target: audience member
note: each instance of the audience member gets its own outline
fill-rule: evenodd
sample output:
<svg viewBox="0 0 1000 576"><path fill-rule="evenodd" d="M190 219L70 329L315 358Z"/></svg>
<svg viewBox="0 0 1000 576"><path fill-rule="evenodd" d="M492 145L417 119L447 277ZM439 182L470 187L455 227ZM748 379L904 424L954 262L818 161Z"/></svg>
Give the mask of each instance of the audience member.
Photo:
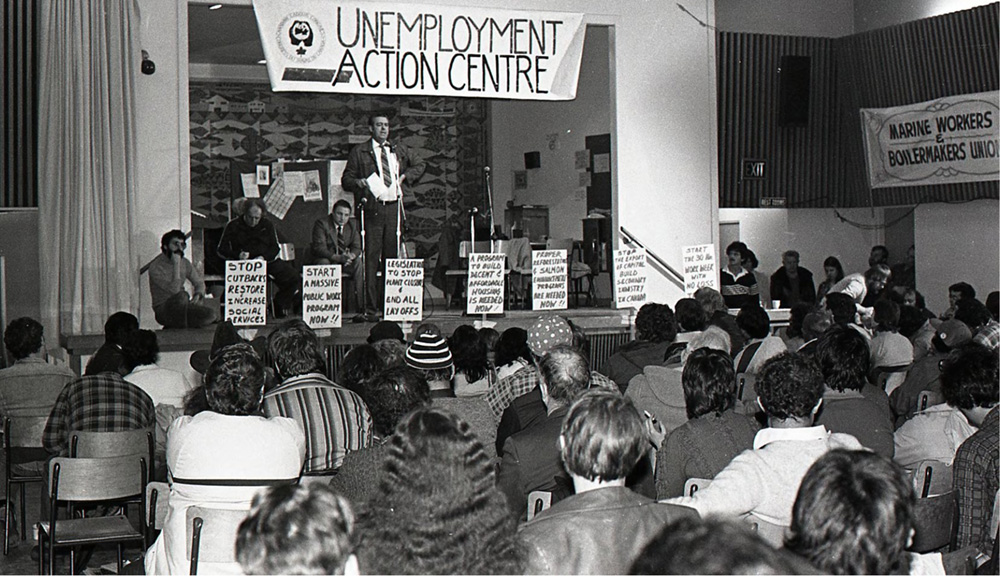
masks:
<svg viewBox="0 0 1000 576"><path fill-rule="evenodd" d="M812 357L815 353L815 348L819 339L833 324L832 316L829 312L821 310L815 310L804 317L802 331L803 344L796 350L798 353Z"/></svg>
<svg viewBox="0 0 1000 576"><path fill-rule="evenodd" d="M926 391L939 395L942 393L940 378L942 361L947 358L950 352L971 342L972 334L968 327L960 321L953 319L941 323L933 337L931 353L912 364L902 384L891 392L890 405L894 416L897 429L915 413L919 410L918 399L921 392Z"/></svg>
<svg viewBox="0 0 1000 576"><path fill-rule="evenodd" d="M785 345L788 352L796 352L806 341L803 335L803 325L805 318L812 310L812 305L800 302L792 306L789 312L789 325L778 333Z"/></svg>
<svg viewBox="0 0 1000 576"><path fill-rule="evenodd" d="M257 198L247 198L243 204L241 213L228 222L222 233L217 250L219 256L225 260L262 260L266 262L267 274L277 285L278 291L274 298L279 317L291 312L300 303L297 298L301 293L301 279L293 264L280 259L280 247L277 233L274 224L266 216L267 211L263 201Z"/></svg>
<svg viewBox="0 0 1000 576"><path fill-rule="evenodd" d="M883 299L876 302L874 306L874 320L876 324L876 331L870 344L871 374L870 378L873 382L877 381L877 377L880 372L887 372L892 373L884 388L887 394L900 385L905 377L905 371L913 363L913 346L907 337L899 333L900 306L891 300Z"/></svg>
<svg viewBox="0 0 1000 576"><path fill-rule="evenodd" d="M486 346L488 359L490 366L495 370L496 366L495 361L495 348L500 336L499 332L493 328L485 327L479 329L478 332L480 337Z"/></svg>
<svg viewBox="0 0 1000 576"><path fill-rule="evenodd" d="M788 250L782 254L782 267L778 268L770 277L770 299L780 301L781 308L791 308L798 303L813 304L816 300L816 295L812 272L807 269L799 266L799 253L794 250Z"/></svg>
<svg viewBox="0 0 1000 576"><path fill-rule="evenodd" d="M743 242L732 242L726 249L726 254L728 261L728 265L720 270L720 291L728 308L740 308L746 304L759 302L759 290L754 274L744 268L743 264L748 250Z"/></svg>
<svg viewBox="0 0 1000 576"><path fill-rule="evenodd" d="M369 447L372 441L372 421L370 413L359 395L352 391L335 383L324 375L325 361L321 344L315 332L301 320L290 320L274 330L268 338L269 357L273 360L279 384L263 396L263 412L265 416L291 418L301 427L306 437L306 452L303 473L308 476L329 476L340 466L347 453Z"/></svg>
<svg viewBox="0 0 1000 576"><path fill-rule="evenodd" d="M914 530L914 493L910 481L899 467L881 456L865 451L832 450L821 457L810 467L800 486L793 510L792 523L785 547L812 563L816 568L830 574L884 574L945 573L937 554L938 572L911 571L911 556L906 550Z"/></svg>
<svg viewBox="0 0 1000 576"><path fill-rule="evenodd" d="M726 333L717 327L711 327L697 335L688 345L684 352L681 364L666 366L649 365L645 367L642 374L636 376L630 383L626 393L638 409L650 413L663 428L664 434L668 434L688 421L688 415L682 381L684 365L692 353L699 349L708 348L728 353L730 347Z"/></svg>
<svg viewBox="0 0 1000 576"><path fill-rule="evenodd" d="M422 373L404 365L387 369L376 375L367 383L361 395L369 409L372 419L374 435L371 447L347 454L337 474L331 479L330 486L356 506L362 505L374 494L378 486L385 444L403 417L413 410L430 405L429 389Z"/></svg>
<svg viewBox="0 0 1000 576"><path fill-rule="evenodd" d="M962 409L963 405L968 405L968 398L981 394L983 390L993 389L996 398L997 359L993 354L983 353L984 349L974 344L968 344L941 362L941 393L946 403L933 405L916 413L897 430L894 436L896 446L894 460L902 466L911 468L923 460L936 460L951 464L958 449L964 441L976 431L976 427L970 424Z"/></svg>
<svg viewBox="0 0 1000 576"><path fill-rule="evenodd" d="M245 575L285 574L324 574L356 576L359 572L357 560L353 553L354 514L348 501L325 485L319 484L277 486L254 497L249 514L239 527L235 545L236 557Z"/></svg>
<svg viewBox="0 0 1000 576"><path fill-rule="evenodd" d="M1000 410L998 406L998 360L995 352L972 344L960 352L954 363L946 369L948 375L943 378L943 390L949 403L962 411L971 425L978 427L978 431L962 443L955 456L953 467L953 485L958 497L958 530L956 544L958 548L971 545L976 546L980 553L993 554L995 533L989 529L995 499L1000 487L1000 448L998 444L1000 433Z"/></svg>
<svg viewBox="0 0 1000 576"><path fill-rule="evenodd" d="M888 248L883 245L874 245L871 249L868 261L869 267L874 267L878 265L884 265L888 267L890 255Z"/></svg>
<svg viewBox="0 0 1000 576"><path fill-rule="evenodd" d="M388 367L387 364L374 345L363 344L354 347L347 353L341 363L337 379L340 385L363 398L365 397L364 389L369 381L379 373ZM383 340L376 343L389 341L393 340Z"/></svg>
<svg viewBox="0 0 1000 576"><path fill-rule="evenodd" d="M477 329L467 323L457 327L448 341L448 345L453 355L455 370L455 374L452 380L455 396L462 397L474 397L483 396L493 384L496 376L489 359L489 348Z"/></svg>
<svg viewBox="0 0 1000 576"><path fill-rule="evenodd" d="M559 441L561 459L572 480L575 494L556 503L523 526L520 536L527 550L527 574L620 574L626 572L647 541L655 535L663 525L681 517L694 515L690 509L656 502L625 487L626 477L649 450L649 438L643 419L629 400L613 393L598 391L583 396L571 406L562 425Z"/></svg>
<svg viewBox="0 0 1000 576"><path fill-rule="evenodd" d="M736 403L736 382L732 361L727 352L708 348L699 348L689 353L682 372L682 382L688 421L670 432L659 449L656 460L656 493L658 499L681 496L686 481L690 478L713 478L738 454L753 447L754 438L760 427L752 417L736 413L733 409Z"/></svg>
<svg viewBox="0 0 1000 576"><path fill-rule="evenodd" d="M537 490L552 492L553 504L572 493L571 483L560 463L558 448L558 441L562 421L570 405L590 386L590 373L587 359L579 350L567 345L560 345L549 350L539 363L538 369L540 374L538 386L546 411L546 417L510 436L504 444L497 485L506 496L512 516L516 519L526 517L528 493Z"/></svg>
<svg viewBox="0 0 1000 576"><path fill-rule="evenodd" d="M385 339L390 339L405 343L405 339L404 334L400 326L395 322L386 320L382 320L373 325L369 332L367 341L370 345Z"/></svg>
<svg viewBox="0 0 1000 576"><path fill-rule="evenodd" d="M632 566L630 573L654 575L664 574L675 575L703 574L708 575L754 574L816 574L815 569L791 553L776 548L750 529L746 523L715 517L705 519L683 517L662 528L659 534L648 543Z"/></svg>
<svg viewBox="0 0 1000 576"><path fill-rule="evenodd" d="M759 405L766 415L769 426L756 433L753 450L747 450L735 457L709 484L691 496L672 498L668 502L692 506L703 516L714 514L736 518L748 513L769 524L787 528L790 524L795 494L806 471L819 457L834 448L861 449L861 444L851 435L830 432L822 425L814 425L814 419L823 402L823 377L812 361L798 354L786 353L772 359L765 364L756 383Z"/></svg>
<svg viewBox="0 0 1000 576"><path fill-rule="evenodd" d="M500 336L496 344L494 363L497 369L497 381L503 379L526 367L530 366L533 361L532 354L527 342L528 332L522 328L512 327L505 330Z"/></svg>
<svg viewBox="0 0 1000 576"><path fill-rule="evenodd" d="M265 380L263 362L248 344L235 344L221 350L206 371L204 389L209 409L194 416L181 416L172 423L167 434L167 461L172 477L168 510L163 530L145 555L145 574L179 574L187 571L186 549L187 545L186 511L189 506L220 504L227 507L248 509L254 496L276 480L296 480L304 462L305 439L299 425L289 418L265 418L260 414ZM198 566L204 573L223 574L241 574L239 563L202 563Z"/></svg>
<svg viewBox="0 0 1000 576"><path fill-rule="evenodd" d="M158 341L155 332L148 330L138 330L124 342L123 347L126 367L131 367L131 371L124 376L125 380L137 386L149 395L155 406L166 404L180 409L183 405L183 399L195 386L177 371L161 367L157 363L159 355Z"/></svg>
<svg viewBox="0 0 1000 576"><path fill-rule="evenodd" d="M825 381L824 404L816 420L818 424L824 425L828 430L851 435L861 442L865 447L891 459L893 455L893 430L891 413L885 392L867 382L870 365L869 349L863 338L855 331L842 327L834 327L822 336L817 345L815 359Z"/></svg>
<svg viewBox="0 0 1000 576"><path fill-rule="evenodd" d="M899 332L909 340L913 349L913 362L917 361L931 353L933 349L932 341L936 330L928 317L923 314L915 306L904 305L900 307Z"/></svg>
<svg viewBox="0 0 1000 576"><path fill-rule="evenodd" d="M425 334L439 337L443 337L443 333L438 325L432 322L424 321L419 324L414 330L413 335L414 340L420 336Z"/></svg>
<svg viewBox="0 0 1000 576"><path fill-rule="evenodd" d="M995 321L1000 321L1000 291L993 291L988 294L985 303L985 305Z"/></svg>
<svg viewBox="0 0 1000 576"><path fill-rule="evenodd" d="M184 255L184 250L187 246L187 236L180 230L174 229L164 234L161 239L161 253L149 263L149 283L152 307L156 321L166 328L200 328L219 320L219 302L214 299L206 299L206 287L202 274ZM194 295L192 298L185 289L185 283L190 283Z"/></svg>
<svg viewBox="0 0 1000 576"><path fill-rule="evenodd" d="M832 287L841 281L845 275L840 260L833 256L829 256L824 261L824 269L825 279L819 286L817 290L817 302L822 301Z"/></svg>
<svg viewBox="0 0 1000 576"><path fill-rule="evenodd" d="M407 343L394 339L381 339L369 345L376 351L383 362L386 368L405 365L405 354L407 347Z"/></svg>
<svg viewBox="0 0 1000 576"><path fill-rule="evenodd" d="M976 291L971 285L965 282L959 282L949 286L948 293L949 308L944 311L940 316L940 320L947 320L953 318L959 301L963 299L976 300Z"/></svg>
<svg viewBox="0 0 1000 576"><path fill-rule="evenodd" d="M675 316L677 324L677 333L676 342L682 344L688 342L708 327L707 316L703 307L694 298L684 298L677 301L675 305L676 312ZM671 358L664 358L669 361ZM679 349L677 352L679 358Z"/></svg>
<svg viewBox="0 0 1000 576"><path fill-rule="evenodd" d="M619 389L624 392L633 377L642 373L644 367L650 365L658 365L662 363L667 349L677 336L677 326L672 309L665 304L647 303L640 308L635 319L635 329L636 339L621 346L607 361L602 372L618 385Z"/></svg>
<svg viewBox="0 0 1000 576"><path fill-rule="evenodd" d="M892 277L891 287L893 291L902 296L907 290L911 290L915 288L915 246L911 245L908 250L906 260L891 267Z"/></svg>
<svg viewBox="0 0 1000 576"><path fill-rule="evenodd" d="M433 408L416 410L401 421L387 443L377 488L357 519L358 554L362 572L368 574L521 574L523 569L524 553L516 537L514 520L507 514L504 497L496 488L493 462L466 423L452 415Z"/></svg>
<svg viewBox="0 0 1000 576"><path fill-rule="evenodd" d="M969 327L973 334L972 341L988 349L996 351L1000 345L1000 325L985 306L979 300L963 298L957 302L954 319L962 321Z"/></svg>
<svg viewBox="0 0 1000 576"><path fill-rule="evenodd" d="M870 318L872 313L871 305L864 302L874 302L878 295L885 287L891 276L891 272L887 264L879 263L874 265L863 273L856 273L848 275L829 289L831 293L841 292L850 296L855 304L858 312L864 318Z"/></svg>
<svg viewBox="0 0 1000 576"><path fill-rule="evenodd" d="M722 296L718 291L706 286L698 289L693 296L700 303L708 319L709 324L723 329L729 336L731 344L730 354L735 355L745 345L745 338L742 331L737 325L734 317L728 313L728 309Z"/></svg>
<svg viewBox="0 0 1000 576"><path fill-rule="evenodd" d="M782 353L787 352L787 348L781 338L772 335L770 331L770 320L766 311L758 305L750 304L741 308L737 316L736 320L747 339L746 344L734 359L736 374L748 374L755 375L767 360Z"/></svg>
<svg viewBox="0 0 1000 576"><path fill-rule="evenodd" d="M925 318L932 320L936 320L938 316L926 308L926 304L924 296L918 291L914 289L907 289L904 293L903 304L909 306L915 307Z"/></svg>
<svg viewBox="0 0 1000 576"><path fill-rule="evenodd" d="M67 366L46 362L47 354L42 324L31 318L24 317L10 321L4 333L4 345L14 363L8 367L0 370L0 418L7 417L14 419L47 417L60 393L67 384L77 377Z"/></svg>
<svg viewBox="0 0 1000 576"><path fill-rule="evenodd" d="M108 371L116 372L123 374L129 371L123 367L124 359L122 347L131 334L139 328L138 319L133 315L122 310L109 316L104 326L105 336L105 341L92 356L85 369L84 375L89 376Z"/></svg>
<svg viewBox="0 0 1000 576"><path fill-rule="evenodd" d="M870 346L872 335L867 326L858 322L865 320L859 315L857 306L849 295L838 292L832 292L826 296L826 307L831 315L834 324L850 328L860 334Z"/></svg>

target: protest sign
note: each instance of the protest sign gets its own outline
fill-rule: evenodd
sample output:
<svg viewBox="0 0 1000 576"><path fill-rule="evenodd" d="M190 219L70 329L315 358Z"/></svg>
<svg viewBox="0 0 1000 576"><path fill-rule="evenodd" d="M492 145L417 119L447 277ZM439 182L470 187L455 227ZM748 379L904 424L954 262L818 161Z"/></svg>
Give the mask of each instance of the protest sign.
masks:
<svg viewBox="0 0 1000 576"><path fill-rule="evenodd" d="M718 290L717 281L718 276L716 266L714 245L710 244L687 246L683 247L683 273L685 284L685 293L691 298L699 288L706 286Z"/></svg>
<svg viewBox="0 0 1000 576"><path fill-rule="evenodd" d="M302 318L312 329L331 328L340 328L342 324L342 269L340 265L316 265L314 266L303 266L302 277L303 281L302 290Z"/></svg>
<svg viewBox="0 0 1000 576"><path fill-rule="evenodd" d="M384 319L399 322L418 322L422 319L423 287L424 276L423 259L387 259L386 264L384 307Z"/></svg>
<svg viewBox="0 0 1000 576"><path fill-rule="evenodd" d="M469 257L469 264L467 286L467 314L502 314L504 310L504 276L506 255L502 253L471 253Z"/></svg>
<svg viewBox="0 0 1000 576"><path fill-rule="evenodd" d="M615 287L615 294L616 308L640 308L646 301L646 254L644 250L632 249L620 249L614 251Z"/></svg>
<svg viewBox="0 0 1000 576"><path fill-rule="evenodd" d="M567 250L540 250L532 252L532 278L533 310L555 310L566 309L568 305L567 288Z"/></svg>
<svg viewBox="0 0 1000 576"><path fill-rule="evenodd" d="M226 261L225 281L225 319L232 321L235 326L264 325L266 321L267 300L266 296L267 274L267 262L257 259L252 260L232 260Z"/></svg>
<svg viewBox="0 0 1000 576"><path fill-rule="evenodd" d="M483 7L333 0L254 0L253 5L273 91L331 92L380 95L442 95L468 97L543 100L568 100L575 99L586 26L581 13L546 12Z"/></svg>

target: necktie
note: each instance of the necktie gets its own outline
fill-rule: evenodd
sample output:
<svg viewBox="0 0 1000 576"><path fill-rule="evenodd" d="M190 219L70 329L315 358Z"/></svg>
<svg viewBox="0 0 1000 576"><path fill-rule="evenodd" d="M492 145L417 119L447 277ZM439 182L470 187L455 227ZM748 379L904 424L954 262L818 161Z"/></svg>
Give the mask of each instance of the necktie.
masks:
<svg viewBox="0 0 1000 576"><path fill-rule="evenodd" d="M338 252L343 252L344 248L344 244L343 227L341 226L337 226L337 244Z"/></svg>
<svg viewBox="0 0 1000 576"><path fill-rule="evenodd" d="M381 155L382 177L385 187L391 187L392 183L392 177L390 172L390 168L387 144L383 143L381 146Z"/></svg>

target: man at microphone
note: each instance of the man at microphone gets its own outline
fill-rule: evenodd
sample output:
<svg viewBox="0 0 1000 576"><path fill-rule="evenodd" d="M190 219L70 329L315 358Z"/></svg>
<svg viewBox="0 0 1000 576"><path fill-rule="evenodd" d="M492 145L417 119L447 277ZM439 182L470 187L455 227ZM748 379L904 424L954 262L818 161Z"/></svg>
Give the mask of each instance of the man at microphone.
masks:
<svg viewBox="0 0 1000 576"><path fill-rule="evenodd" d="M426 164L416 160L402 144L389 142L389 120L387 115L378 113L368 117L371 139L354 147L349 154L347 164L342 176L342 187L355 195L356 205L362 206L365 223L365 267L367 298L365 314L373 314L381 310L385 284L377 279L377 272L384 269L386 259L398 257L399 221L404 182L411 183L422 177Z"/></svg>

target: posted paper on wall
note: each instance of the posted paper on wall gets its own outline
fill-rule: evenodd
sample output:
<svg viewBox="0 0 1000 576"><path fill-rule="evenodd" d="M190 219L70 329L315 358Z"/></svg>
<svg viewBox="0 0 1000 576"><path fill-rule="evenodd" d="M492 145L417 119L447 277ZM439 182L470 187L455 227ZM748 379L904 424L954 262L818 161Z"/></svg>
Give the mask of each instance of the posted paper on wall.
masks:
<svg viewBox="0 0 1000 576"><path fill-rule="evenodd" d="M710 244L686 246L683 249L683 273L685 281L685 293L691 298L699 288L706 286L718 290L717 280L718 276L715 255L714 245Z"/></svg>
<svg viewBox="0 0 1000 576"><path fill-rule="evenodd" d="M232 260L226 261L225 284L225 319L233 322L234 326L256 326L265 324L267 303L266 295L267 275L267 265L264 260Z"/></svg>
<svg viewBox="0 0 1000 576"><path fill-rule="evenodd" d="M532 262L532 276L533 310L559 310L566 309L568 305L567 268L567 250L540 250L531 252Z"/></svg>
<svg viewBox="0 0 1000 576"><path fill-rule="evenodd" d="M424 272L423 259L387 259L386 264L384 306L384 319L399 322L419 322L422 318Z"/></svg>
<svg viewBox="0 0 1000 576"><path fill-rule="evenodd" d="M471 253L469 257L469 263L467 287L467 314L500 314L504 312L504 276L506 255L502 253Z"/></svg>
<svg viewBox="0 0 1000 576"><path fill-rule="evenodd" d="M646 301L646 281L647 275L645 250L635 249L614 250L614 271L616 308L640 308Z"/></svg>
<svg viewBox="0 0 1000 576"><path fill-rule="evenodd" d="M312 329L337 328L342 327L342 265L311 265L302 267L302 318Z"/></svg>

